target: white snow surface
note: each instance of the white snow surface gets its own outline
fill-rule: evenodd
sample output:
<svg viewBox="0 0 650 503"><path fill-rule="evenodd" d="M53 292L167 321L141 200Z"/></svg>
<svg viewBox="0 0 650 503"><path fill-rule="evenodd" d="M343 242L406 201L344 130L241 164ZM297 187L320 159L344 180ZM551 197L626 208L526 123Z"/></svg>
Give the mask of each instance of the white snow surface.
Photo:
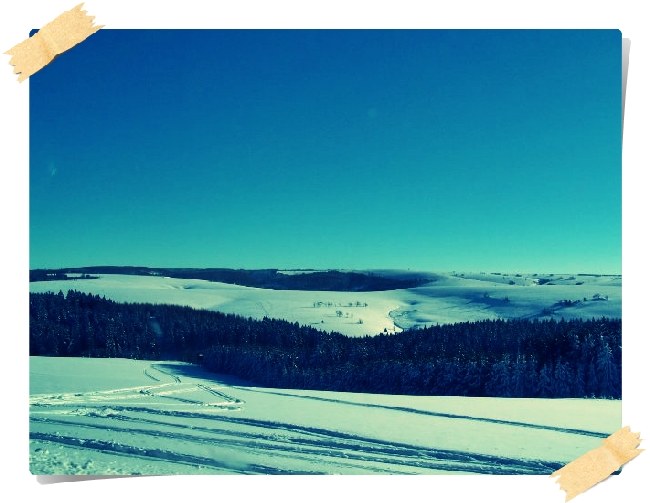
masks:
<svg viewBox="0 0 650 503"><path fill-rule="evenodd" d="M548 474L558 467L601 444L602 439L621 427L621 402L612 400L558 399L518 399L383 395L253 387L232 377L210 373L186 363L104 359L30 357L30 471L35 474L144 474L281 473L348 474L477 473Z"/></svg>
<svg viewBox="0 0 650 503"><path fill-rule="evenodd" d="M71 289L100 295L119 302L144 302L182 305L231 313L259 319L265 317L278 318L352 336L374 335L381 332L392 332L411 327L499 318L578 318L621 317L621 276L607 276L564 274L449 273L438 275L438 281L417 288L370 292L346 292L275 290L247 287L203 280L181 279L154 276L102 275L97 279L34 282L30 284L30 292L66 292ZM560 301L571 301L570 306ZM541 280L547 284L537 284Z"/></svg>

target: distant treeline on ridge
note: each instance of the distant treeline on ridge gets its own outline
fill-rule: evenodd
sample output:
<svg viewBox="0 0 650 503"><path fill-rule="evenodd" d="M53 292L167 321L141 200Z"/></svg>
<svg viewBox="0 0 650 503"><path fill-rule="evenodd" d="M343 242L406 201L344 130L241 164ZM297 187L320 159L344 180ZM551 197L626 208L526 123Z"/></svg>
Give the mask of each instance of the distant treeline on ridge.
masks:
<svg viewBox="0 0 650 503"><path fill-rule="evenodd" d="M276 319L259 320L181 306L119 303L93 295L71 291L67 293L30 293L30 354L36 356L118 357L141 359L176 359L200 364L212 371L234 375L264 386L290 388L397 394L517 397L572 397L621 398L621 320L496 320L459 323L356 338Z"/></svg>
<svg viewBox="0 0 650 503"><path fill-rule="evenodd" d="M30 282L73 279L69 274L80 275L80 279L95 279L97 274L115 274L149 276L163 276L182 279L197 279L251 287L281 290L334 291L382 291L417 287L435 280L435 275L422 273L402 273L398 275L380 274L368 272L340 271L336 270L318 271L295 271L288 274L275 269L261 269L191 268L156 268L125 266L95 266L91 267L56 269L30 269Z"/></svg>

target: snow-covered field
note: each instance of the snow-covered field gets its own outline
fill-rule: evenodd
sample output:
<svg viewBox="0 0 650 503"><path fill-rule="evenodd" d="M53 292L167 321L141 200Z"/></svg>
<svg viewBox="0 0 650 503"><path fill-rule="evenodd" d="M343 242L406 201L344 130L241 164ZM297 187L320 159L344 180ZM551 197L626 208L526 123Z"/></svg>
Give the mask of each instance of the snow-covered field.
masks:
<svg viewBox="0 0 650 503"><path fill-rule="evenodd" d="M33 474L309 473L479 473L546 474L600 444L602 438L621 427L621 401L573 399L566 400L401 396L260 388L183 363L101 359L32 357L30 361L30 464ZM464 274L439 274L436 282L418 288L375 292L339 292L271 290L204 281L150 276L102 275L97 279L29 283L31 292L79 290L122 302L146 302L185 305L258 318L275 317L358 336L414 326L494 318L621 317L621 276Z"/></svg>
<svg viewBox="0 0 650 503"><path fill-rule="evenodd" d="M151 276L101 275L99 279L35 282L30 284L30 292L77 290L101 295L120 302L146 302L184 305L242 315L260 319L266 316L312 325L327 331L336 331L353 336L374 335L385 330L389 332L408 327L499 318L563 318L621 317L621 277L559 274L539 275L511 275L487 273L438 274L438 281L418 288L372 292L329 292L261 289L201 280L181 279Z"/></svg>
<svg viewBox="0 0 650 503"><path fill-rule="evenodd" d="M36 474L145 474L290 473L366 474L371 473L481 473L546 474L600 444L601 439L621 427L621 401L572 399L568 400L399 396L260 388L183 363L104 359L30 357L30 470Z"/></svg>

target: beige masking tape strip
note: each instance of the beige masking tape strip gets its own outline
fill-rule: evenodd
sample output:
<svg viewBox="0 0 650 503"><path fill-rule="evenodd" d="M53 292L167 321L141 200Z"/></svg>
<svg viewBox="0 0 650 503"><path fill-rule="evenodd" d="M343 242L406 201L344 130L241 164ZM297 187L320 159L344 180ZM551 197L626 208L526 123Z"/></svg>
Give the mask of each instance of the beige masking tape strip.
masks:
<svg viewBox="0 0 650 503"><path fill-rule="evenodd" d="M13 47L5 53L12 56L9 64L14 65L14 73L19 74L18 80L22 82L51 62L56 56L61 54L78 44L104 26L94 26L94 16L89 16L82 9L83 3L65 12L46 25L36 34Z"/></svg>
<svg viewBox="0 0 650 503"><path fill-rule="evenodd" d="M553 473L550 477L559 477L557 481L565 492L567 501L607 478L624 464L640 454L643 450L637 448L640 443L640 434L631 432L629 427L625 427L614 433L604 440L602 446L590 451Z"/></svg>

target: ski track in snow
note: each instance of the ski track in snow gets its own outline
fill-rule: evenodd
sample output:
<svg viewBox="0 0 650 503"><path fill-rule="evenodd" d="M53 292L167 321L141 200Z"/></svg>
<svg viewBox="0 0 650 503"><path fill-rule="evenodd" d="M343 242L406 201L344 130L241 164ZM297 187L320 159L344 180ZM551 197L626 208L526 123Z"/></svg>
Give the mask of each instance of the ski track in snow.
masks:
<svg viewBox="0 0 650 503"><path fill-rule="evenodd" d="M144 369L145 382L155 382L140 386L75 393L34 394L30 398L30 439L32 450L32 472L42 473L36 454L61 449L86 457L99 453L121 460L129 466L143 466L138 473L162 461L181 470L201 469L201 473L399 473L404 474L450 472L493 474L549 474L564 465L564 460L545 461L421 446L323 427L294 424L289 422L245 417L241 415L247 405L237 394L254 392L266 395L279 395L298 403L318 401L346 407L365 407L388 410L405 415L425 415L452 421L462 420L493 423L505 427L548 430L554 434L605 437L606 433L505 420L444 413L404 407L366 403L236 386L228 386L205 379L181 377L161 364L152 363Z"/></svg>

